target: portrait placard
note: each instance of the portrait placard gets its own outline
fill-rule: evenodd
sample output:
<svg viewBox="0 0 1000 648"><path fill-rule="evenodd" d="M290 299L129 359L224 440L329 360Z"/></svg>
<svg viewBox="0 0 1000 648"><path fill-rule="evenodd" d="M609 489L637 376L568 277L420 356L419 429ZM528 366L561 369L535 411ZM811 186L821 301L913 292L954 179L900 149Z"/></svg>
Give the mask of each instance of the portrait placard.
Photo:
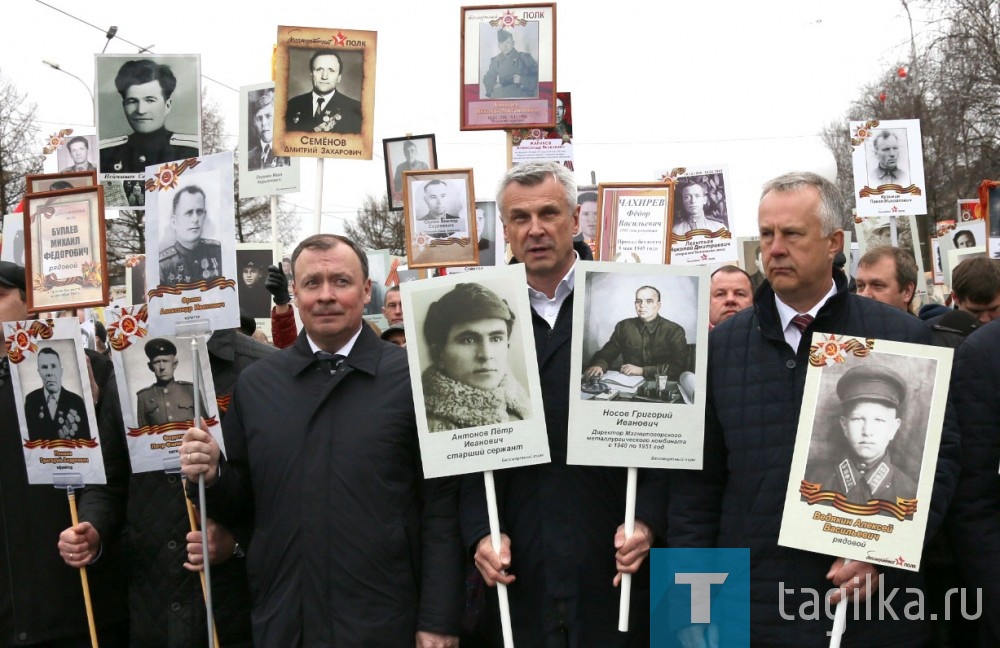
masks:
<svg viewBox="0 0 1000 648"><path fill-rule="evenodd" d="M0 260L12 262L24 266L25 262L24 220L22 212L3 215L2 244L0 248Z"/></svg>
<svg viewBox="0 0 1000 648"><path fill-rule="evenodd" d="M573 159L571 98L569 92L558 92L556 102L556 124L552 129L520 128L507 131L507 157L508 167L526 162L554 161L561 164L570 170L574 170Z"/></svg>
<svg viewBox="0 0 1000 648"><path fill-rule="evenodd" d="M750 237L739 237L736 239L739 256L738 266L746 272L750 277L754 293L766 279L766 272L764 267L760 244L759 236L752 236Z"/></svg>
<svg viewBox="0 0 1000 648"><path fill-rule="evenodd" d="M942 285L945 283L944 278L944 268L942 252L940 245L941 238L933 237L929 241L930 245L930 249L933 261L932 262L933 285Z"/></svg>
<svg viewBox="0 0 1000 648"><path fill-rule="evenodd" d="M407 171L433 170L438 168L435 136L431 134L383 139L383 147L387 193L390 199L390 211L402 210L404 206L403 190L404 192L403 173Z"/></svg>
<svg viewBox="0 0 1000 648"><path fill-rule="evenodd" d="M237 284L240 311L244 312L254 318L258 329L263 330L270 338L271 326L270 316L272 305L272 296L265 286L269 266L278 263L281 257L280 249L276 250L268 243L237 243L236 254L239 277Z"/></svg>
<svg viewBox="0 0 1000 648"><path fill-rule="evenodd" d="M597 245L600 260L631 263L666 264L670 262L669 225L673 196L673 182L669 180L661 183L598 184L598 211L601 223L597 236Z"/></svg>
<svg viewBox="0 0 1000 648"><path fill-rule="evenodd" d="M673 179L675 183L671 227L671 247L670 264L675 265L718 265L736 262L739 255L735 241L731 233L728 206L732 202L727 190L731 185L727 180L727 168L723 165L712 165L705 167L690 167L678 169Z"/></svg>
<svg viewBox="0 0 1000 648"><path fill-rule="evenodd" d="M556 121L556 4L508 5L468 6L461 8L461 130L499 130L513 128L554 128Z"/></svg>
<svg viewBox="0 0 1000 648"><path fill-rule="evenodd" d="M57 475L77 474L81 484L106 484L106 478L92 390L81 338L79 322L76 317L3 323L3 334L8 346L8 357L17 417L29 484L52 485ZM3 416L13 416L13 412L5 412Z"/></svg>
<svg viewBox="0 0 1000 648"><path fill-rule="evenodd" d="M240 92L239 171L239 192L241 197L256 197L269 196L300 191L299 159L275 154L274 147L275 96L274 83L269 82L240 87Z"/></svg>
<svg viewBox="0 0 1000 648"><path fill-rule="evenodd" d="M970 248L965 248L957 249L948 245L946 250L945 242L949 239L941 239L941 252L945 263L944 272L944 282L950 288L952 284L952 276L955 269L961 262L968 258L977 257L987 257L986 247L981 245Z"/></svg>
<svg viewBox="0 0 1000 648"><path fill-rule="evenodd" d="M854 182L856 194L857 214L861 216L893 215L922 215L927 213L920 125L919 120L885 120L849 121Z"/></svg>
<svg viewBox="0 0 1000 648"><path fill-rule="evenodd" d="M199 413L224 454L225 448L205 337L194 338L199 358L199 389L196 396L192 352L192 338L171 336L152 337L148 329L146 305L109 310L108 341L111 352L130 460L133 473L164 471L164 460L170 457L178 458L184 432L193 425L195 398L199 401Z"/></svg>
<svg viewBox="0 0 1000 648"><path fill-rule="evenodd" d="M60 143L56 149L56 165L60 173L67 173L91 171L96 173L97 169L98 153L97 136L92 134L83 135L70 133L65 137L60 138Z"/></svg>
<svg viewBox="0 0 1000 648"><path fill-rule="evenodd" d="M814 333L778 543L783 546L914 571L919 569L927 521L931 511L931 500L952 363L952 350L932 346Z"/></svg>
<svg viewBox="0 0 1000 648"><path fill-rule="evenodd" d="M131 255L125 259L125 295L128 304L137 305L145 304L147 299L146 290L146 277L145 273L146 261L145 255Z"/></svg>
<svg viewBox="0 0 1000 648"><path fill-rule="evenodd" d="M986 218L989 235L987 248L990 258L1000 259L1000 181L984 180L980 185L978 191L982 212Z"/></svg>
<svg viewBox="0 0 1000 648"><path fill-rule="evenodd" d="M97 133L99 140L99 180L104 187L108 208L144 209L142 190L146 167L197 157L201 152L201 83L200 56L196 54L174 55L146 54L95 54L95 76Z"/></svg>
<svg viewBox="0 0 1000 648"><path fill-rule="evenodd" d="M579 373L571 372L569 434L567 445L567 462L571 464L630 467L701 469L703 459L708 327L709 273L707 268L604 263L579 261L576 266L577 298L574 302L572 364Z"/></svg>
<svg viewBox="0 0 1000 648"><path fill-rule="evenodd" d="M408 264L408 268L423 268L479 265L478 234L476 227L473 174L472 169L449 169L447 170L405 171L403 175L404 189L404 217Z"/></svg>
<svg viewBox="0 0 1000 648"><path fill-rule="evenodd" d="M156 336L175 334L178 322L207 321L212 330L239 327L239 307L236 287L235 218L232 151L173 163L148 167L146 171L147 207L145 218L146 259L157 259L158 263L147 263L146 284L150 334Z"/></svg>
<svg viewBox="0 0 1000 648"><path fill-rule="evenodd" d="M377 32L334 28L278 26L275 62L275 90L274 141L279 155L295 157L314 157L371 160L373 148Z"/></svg>
<svg viewBox="0 0 1000 648"><path fill-rule="evenodd" d="M92 187L97 185L97 176L95 171L78 171L52 174L26 175L26 193L31 194L45 193L73 188Z"/></svg>
<svg viewBox="0 0 1000 648"><path fill-rule="evenodd" d="M601 222L598 216L598 194L596 185L577 185L577 204L580 208L579 217L579 230L573 240L580 241L588 245L594 258L598 258L598 249L597 245L598 233Z"/></svg>
<svg viewBox="0 0 1000 648"><path fill-rule="evenodd" d="M428 478L546 463L550 460L525 273L522 264L401 284L408 355L424 474Z"/></svg>
<svg viewBox="0 0 1000 648"><path fill-rule="evenodd" d="M99 185L80 188L26 195L23 226L25 236L27 287L27 309L31 313L105 305L108 301L108 277L106 255L103 192Z"/></svg>
<svg viewBox="0 0 1000 648"><path fill-rule="evenodd" d="M363 310L363 319L373 323L382 331L389 325L383 313L386 292L388 287L387 282L391 269L391 262L389 249L374 251L367 251L366 256L368 261L369 277L371 284L371 299L365 306Z"/></svg>

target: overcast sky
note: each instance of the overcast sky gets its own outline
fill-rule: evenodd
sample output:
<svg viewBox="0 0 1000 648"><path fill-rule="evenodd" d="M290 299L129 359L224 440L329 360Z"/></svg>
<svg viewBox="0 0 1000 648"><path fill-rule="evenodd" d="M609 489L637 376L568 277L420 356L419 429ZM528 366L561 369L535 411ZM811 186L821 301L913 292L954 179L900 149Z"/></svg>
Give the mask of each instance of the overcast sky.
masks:
<svg viewBox="0 0 1000 648"><path fill-rule="evenodd" d="M572 94L577 181L584 185L595 172L598 182L653 181L657 172L680 166L727 164L730 176L730 220L737 236L756 234L756 197L763 181L786 170L807 169L834 176L834 160L816 136L825 124L841 117L860 88L908 56L910 31L902 6L895 0L714 1L657 3L629 0L604 3L564 0L557 5L557 86ZM45 134L69 125L84 133L91 122L90 96L81 83L42 64L42 59L52 59L93 87L93 57L106 43L103 31L116 24L120 38L161 53L200 53L204 87L221 108L236 146L238 87L269 80L271 54L278 24L378 31L374 157L372 161L327 160L324 174L323 231L342 233L366 193L381 195L385 190L381 138L435 132L440 168L474 168L477 200L492 200L496 182L505 169L504 133L459 131L460 2L380 0L330 3L323 1L216 3L187 0L142 5L116 0L87 3L67 0L8 0L3 4L8 27L0 54L0 70L38 105L36 116ZM306 158L302 166L302 192L286 197L303 212L299 239L311 233L316 163ZM139 49L117 38L108 43L107 52L134 53ZM915 16L914 30L922 29L921 16Z"/></svg>

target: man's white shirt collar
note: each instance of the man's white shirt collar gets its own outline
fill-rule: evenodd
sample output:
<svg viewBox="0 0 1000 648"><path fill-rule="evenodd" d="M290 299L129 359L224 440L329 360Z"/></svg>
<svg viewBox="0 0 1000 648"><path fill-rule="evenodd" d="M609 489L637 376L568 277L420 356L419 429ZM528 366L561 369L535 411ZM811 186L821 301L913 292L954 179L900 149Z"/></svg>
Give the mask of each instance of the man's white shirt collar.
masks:
<svg viewBox="0 0 1000 648"><path fill-rule="evenodd" d="M334 352L334 355L341 355L345 357L348 357L360 334L364 326L368 326L366 322L362 321L361 326L356 333L352 336L350 340L339 349ZM307 340L314 355L318 352L322 350L306 332Z"/></svg>
<svg viewBox="0 0 1000 648"><path fill-rule="evenodd" d="M574 250L575 260L571 267L558 284L554 295L551 299L543 292L528 286L530 304L534 311L548 323L550 328L554 326L560 310L565 300L574 289L575 285L575 266L580 254Z"/></svg>
<svg viewBox="0 0 1000 648"><path fill-rule="evenodd" d="M814 318L823 305L837 292L836 282L832 281L831 287L827 294L815 305L811 309L805 313L800 313L785 303L775 294L775 302L782 327L784 339L793 350L797 350L802 337L802 332L795 326L791 323L793 318L800 314L808 314Z"/></svg>

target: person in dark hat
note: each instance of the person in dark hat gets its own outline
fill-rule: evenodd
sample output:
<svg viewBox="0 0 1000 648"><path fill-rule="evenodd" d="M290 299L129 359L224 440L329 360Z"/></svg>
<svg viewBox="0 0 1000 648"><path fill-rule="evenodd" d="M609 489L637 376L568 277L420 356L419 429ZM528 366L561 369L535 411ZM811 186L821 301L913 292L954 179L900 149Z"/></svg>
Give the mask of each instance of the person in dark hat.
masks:
<svg viewBox="0 0 1000 648"><path fill-rule="evenodd" d="M25 283L25 270L23 266L9 261L0 261L0 322L9 321L20 321L27 318Z"/></svg>
<svg viewBox="0 0 1000 648"><path fill-rule="evenodd" d="M240 272L241 279L238 285L238 293L241 310L246 312L253 318L266 318L270 316L271 300L271 295L265 285L267 266L259 260L248 258L242 264Z"/></svg>
<svg viewBox="0 0 1000 648"><path fill-rule="evenodd" d="M174 343L165 338L153 338L146 343L144 350L149 360L147 366L154 374L156 382L152 385L137 392L137 424L140 428L150 425L162 425L175 422L194 421L194 388L192 383L173 379L178 364L177 349ZM206 412L203 401L199 411Z"/></svg>
<svg viewBox="0 0 1000 648"><path fill-rule="evenodd" d="M122 106L127 120L134 133L100 141L100 170L101 174L128 173L143 173L147 166L199 156L200 143L197 136L173 133L165 128L165 121L170 112L177 80L169 66L146 59L125 61L116 75L115 86L122 99Z"/></svg>
<svg viewBox="0 0 1000 648"><path fill-rule="evenodd" d="M846 442L843 453L822 468L819 480L822 489L843 493L850 503L865 504L874 499L896 502L896 498L912 499L916 497L917 485L913 479L892 463L888 449L902 424L899 414L907 392L905 383L898 373L888 367L863 365L850 369L840 378L836 389L843 408L839 423Z"/></svg>
<svg viewBox="0 0 1000 648"><path fill-rule="evenodd" d="M405 347L406 345L406 337L404 325L400 323L388 326L381 334L380 338L398 346Z"/></svg>
<svg viewBox="0 0 1000 648"><path fill-rule="evenodd" d="M488 288L474 283L461 283L429 307L424 323L424 334L433 363L422 375L425 406L430 432L453 430L524 419L529 413L529 398L522 384L509 373L507 359L515 315L506 302Z"/></svg>
<svg viewBox="0 0 1000 648"><path fill-rule="evenodd" d="M513 36L509 30L499 29L497 35L499 53L491 59L489 67L483 78L483 84L486 98L499 99L538 97L538 64L531 55L515 49Z"/></svg>

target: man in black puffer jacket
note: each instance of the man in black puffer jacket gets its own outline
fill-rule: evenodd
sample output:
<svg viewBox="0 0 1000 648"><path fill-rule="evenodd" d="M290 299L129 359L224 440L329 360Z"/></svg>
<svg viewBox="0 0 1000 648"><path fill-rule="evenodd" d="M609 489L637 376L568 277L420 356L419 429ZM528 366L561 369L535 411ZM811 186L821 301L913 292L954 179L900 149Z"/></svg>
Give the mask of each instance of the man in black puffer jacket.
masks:
<svg viewBox="0 0 1000 648"><path fill-rule="evenodd" d="M767 281L756 291L754 307L743 311L716 327L710 336L704 470L675 472L671 477L668 547L750 547L751 645L796 647L828 646L831 623L820 604L815 620L801 619L800 606L811 597L802 590L820 592L844 585L850 601L855 597L854 577L860 577L859 600L872 599L872 619L866 621L863 603L856 622L850 602L843 646L920 646L926 641L926 629L921 622L905 620L902 609L915 597L902 588L922 586L921 575L856 561L846 564L829 556L778 546L777 541L789 475L813 331L926 344L931 343L930 331L923 323L897 309L848 293L844 276L833 271L833 261L843 244L844 203L834 184L812 173L795 173L767 182L760 202L758 221ZM954 432L946 432L942 438L927 535L934 534L956 485L959 442ZM874 590L881 572L883 589L899 588L891 606L901 621L879 621L879 595ZM873 591L866 591L865 575L872 575ZM693 639L698 625L683 630Z"/></svg>

